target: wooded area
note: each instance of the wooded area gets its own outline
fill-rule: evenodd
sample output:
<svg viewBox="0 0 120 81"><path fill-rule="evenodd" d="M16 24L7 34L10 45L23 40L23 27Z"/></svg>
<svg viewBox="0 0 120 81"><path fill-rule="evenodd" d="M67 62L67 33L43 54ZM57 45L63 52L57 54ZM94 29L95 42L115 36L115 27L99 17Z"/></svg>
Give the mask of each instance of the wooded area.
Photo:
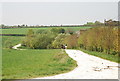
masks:
<svg viewBox="0 0 120 81"><path fill-rule="evenodd" d="M119 49L120 51L119 45L118 45L120 40L118 39L120 38L119 31L120 33L120 28L116 27L106 26L102 27L100 27L92 28L88 30L81 34L78 40L78 42L80 46L80 48L83 48L87 50L100 52L104 52L108 54L112 54L116 55L116 54L120 56L119 53L120 53Z"/></svg>

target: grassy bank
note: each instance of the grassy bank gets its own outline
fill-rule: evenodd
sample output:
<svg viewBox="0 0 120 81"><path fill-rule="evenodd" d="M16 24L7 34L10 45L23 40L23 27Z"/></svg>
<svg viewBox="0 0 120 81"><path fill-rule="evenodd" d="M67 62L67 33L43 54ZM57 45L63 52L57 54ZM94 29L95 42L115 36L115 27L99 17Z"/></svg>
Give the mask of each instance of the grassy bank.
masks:
<svg viewBox="0 0 120 81"><path fill-rule="evenodd" d="M104 54L106 53L100 52L90 51L82 49L78 49L88 54L96 56L107 60L115 62L120 63L120 57L114 55L108 54Z"/></svg>
<svg viewBox="0 0 120 81"><path fill-rule="evenodd" d="M42 28L20 28L6 29L0 29L2 30L2 34L26 34L29 29L33 29L35 31L41 29L49 29L54 27L50 27L46 28L44 27ZM81 29L87 29L92 27L61 27L59 28L64 28L66 30L71 29L69 30L76 31L77 31ZM57 28L59 27L55 27L53 28Z"/></svg>
<svg viewBox="0 0 120 81"><path fill-rule="evenodd" d="M2 77L3 75L3 79L25 79L39 77L54 75L66 72L73 70L76 66L76 62L70 58L69 57L65 52L60 50L61 49L53 49L49 50L45 49L41 50L31 50L33 49L25 50L19 50L7 49L3 49L2 61L3 61L2 70L3 72Z"/></svg>

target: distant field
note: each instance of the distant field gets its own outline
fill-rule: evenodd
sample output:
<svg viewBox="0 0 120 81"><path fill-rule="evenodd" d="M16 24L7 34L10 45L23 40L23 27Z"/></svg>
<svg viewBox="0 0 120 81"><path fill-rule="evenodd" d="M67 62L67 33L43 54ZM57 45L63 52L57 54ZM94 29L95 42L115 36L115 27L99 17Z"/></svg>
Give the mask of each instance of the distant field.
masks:
<svg viewBox="0 0 120 81"><path fill-rule="evenodd" d="M2 72L3 70L2 78L5 79L26 79L45 76L54 75L61 73L67 72L73 70L76 66L76 62L70 58L69 57L65 52L61 51L61 49L51 49L47 50L49 49L34 50L30 49L26 50L17 50L7 49L3 49L2 59L3 63L2 62L3 66L2 64L3 67Z"/></svg>
<svg viewBox="0 0 120 81"><path fill-rule="evenodd" d="M7 29L0 29L2 30L2 34L26 34L26 33L29 29L33 29L35 31L41 29L49 29L54 27L50 27L46 28L45 27L43 28L21 28ZM92 27L61 27L59 28L64 28L66 30L71 29L69 30L77 31L81 29L85 29L90 28ZM53 28L57 28L59 27L55 27Z"/></svg>

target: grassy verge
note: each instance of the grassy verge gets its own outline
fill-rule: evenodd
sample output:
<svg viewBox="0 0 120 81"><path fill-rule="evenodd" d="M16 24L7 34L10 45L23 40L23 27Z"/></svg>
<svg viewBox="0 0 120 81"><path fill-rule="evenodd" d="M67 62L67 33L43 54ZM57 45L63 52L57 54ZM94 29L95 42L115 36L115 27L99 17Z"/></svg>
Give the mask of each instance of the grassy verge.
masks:
<svg viewBox="0 0 120 81"><path fill-rule="evenodd" d="M120 63L120 57L114 55L102 53L100 52L90 51L82 49L78 49L88 54L96 56L107 60L115 62Z"/></svg>
<svg viewBox="0 0 120 81"><path fill-rule="evenodd" d="M61 49L51 49L47 50L43 49L39 50L34 50L30 49L26 50L19 50L7 49L3 49L3 53L2 57L3 63L2 62L3 66L2 64L3 68L2 71L3 71L2 75L3 79L27 79L31 78L47 76L54 75L67 72L73 70L76 66L76 61L72 60L65 52L60 50Z"/></svg>

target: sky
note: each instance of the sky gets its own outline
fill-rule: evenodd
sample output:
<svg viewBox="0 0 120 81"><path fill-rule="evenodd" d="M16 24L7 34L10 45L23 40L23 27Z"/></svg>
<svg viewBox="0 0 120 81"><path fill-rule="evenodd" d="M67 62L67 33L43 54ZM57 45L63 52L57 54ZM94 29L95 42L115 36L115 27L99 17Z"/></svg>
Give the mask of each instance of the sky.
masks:
<svg viewBox="0 0 120 81"><path fill-rule="evenodd" d="M84 0L79 1L75 0L73 3L72 0L66 1L68 0L64 0L67 2L56 2L52 0L50 1L52 2L47 1L47 0L39 2L35 2L36 0L34 2L31 0L31 2L29 2L26 0L22 1L18 0L14 1L15 0L9 0L9 2L6 0L4 0L2 3L2 8L0 7L2 10L2 16L1 14L2 21L0 22L1 24L10 25L26 24L29 25L54 25L59 24L57 25L64 24L84 24L87 22L92 22L99 21L103 22L105 18L106 20L110 19L117 20L118 18L118 0L109 0L109 3L108 0L103 0L103 3L102 0L96 0L102 2L94 2L94 0Z"/></svg>
<svg viewBox="0 0 120 81"><path fill-rule="evenodd" d="M0 2L119 2L120 0L1 0Z"/></svg>

